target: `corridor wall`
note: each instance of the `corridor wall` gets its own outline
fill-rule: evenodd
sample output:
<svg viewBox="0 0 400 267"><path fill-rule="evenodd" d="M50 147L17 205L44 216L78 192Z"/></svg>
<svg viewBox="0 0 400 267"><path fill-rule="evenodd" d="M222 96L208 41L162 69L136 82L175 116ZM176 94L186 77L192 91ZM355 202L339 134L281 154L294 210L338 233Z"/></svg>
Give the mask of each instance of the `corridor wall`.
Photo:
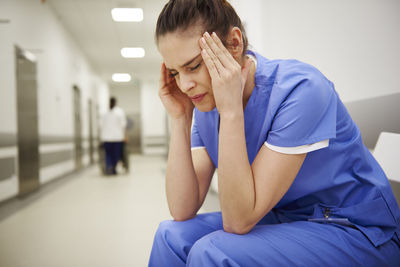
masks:
<svg viewBox="0 0 400 267"><path fill-rule="evenodd" d="M5 169L12 170L4 173L0 167L0 201L18 195L17 150L17 115L15 61L14 49L15 45L34 54L37 64L37 90L40 164L39 179L42 184L75 170L74 155L74 129L73 86L79 88L80 95L83 157L82 161L83 165L89 164L88 148L89 144L89 132L88 103L91 99L93 118L102 110L107 110L108 86L93 70L76 43L49 6L41 1L19 0L1 0L0 6L0 166L9 166ZM93 139L97 138L97 126L96 119L92 119Z"/></svg>

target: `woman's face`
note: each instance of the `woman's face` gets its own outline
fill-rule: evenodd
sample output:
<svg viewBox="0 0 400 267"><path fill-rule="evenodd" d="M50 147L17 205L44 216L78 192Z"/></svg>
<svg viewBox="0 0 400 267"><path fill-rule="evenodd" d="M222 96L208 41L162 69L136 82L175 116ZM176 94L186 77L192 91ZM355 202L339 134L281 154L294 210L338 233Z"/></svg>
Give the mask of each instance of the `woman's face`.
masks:
<svg viewBox="0 0 400 267"><path fill-rule="evenodd" d="M203 61L201 54L201 49L199 45L199 41L202 36L201 29L192 32L196 32L198 33L178 32L168 33L160 37L158 43L158 47L168 71L170 75L174 77L180 90L190 98L195 106L201 111L205 112L213 110L216 106L212 89L210 76L206 66Z"/></svg>

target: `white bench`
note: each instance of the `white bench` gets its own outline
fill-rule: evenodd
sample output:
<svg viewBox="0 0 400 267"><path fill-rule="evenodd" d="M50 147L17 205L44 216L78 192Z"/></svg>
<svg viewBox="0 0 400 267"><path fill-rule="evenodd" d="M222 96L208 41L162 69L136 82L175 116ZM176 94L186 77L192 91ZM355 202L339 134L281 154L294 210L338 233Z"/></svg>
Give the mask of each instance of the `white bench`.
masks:
<svg viewBox="0 0 400 267"><path fill-rule="evenodd" d="M392 188L400 207L400 134L398 133L381 132L378 139L377 143L373 152L374 156L379 163L383 169L389 180L392 186Z"/></svg>

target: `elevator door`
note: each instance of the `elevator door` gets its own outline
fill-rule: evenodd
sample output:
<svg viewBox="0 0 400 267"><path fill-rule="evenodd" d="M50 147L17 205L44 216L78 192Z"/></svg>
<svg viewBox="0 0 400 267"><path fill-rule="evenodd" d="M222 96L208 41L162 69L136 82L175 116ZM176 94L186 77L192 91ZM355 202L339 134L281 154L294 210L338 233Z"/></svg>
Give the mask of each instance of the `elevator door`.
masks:
<svg viewBox="0 0 400 267"><path fill-rule="evenodd" d="M34 56L30 53L21 49L16 46L15 49L16 60L17 116L17 122L18 158L19 195L19 196L23 196L39 188L39 153L38 114L37 97L36 64Z"/></svg>
<svg viewBox="0 0 400 267"><path fill-rule="evenodd" d="M78 87L77 86L73 86L73 92L74 118L74 129L75 133L74 133L75 155L75 168L79 170L82 166L82 156L83 152L82 145L82 139L81 108L81 102L80 91Z"/></svg>

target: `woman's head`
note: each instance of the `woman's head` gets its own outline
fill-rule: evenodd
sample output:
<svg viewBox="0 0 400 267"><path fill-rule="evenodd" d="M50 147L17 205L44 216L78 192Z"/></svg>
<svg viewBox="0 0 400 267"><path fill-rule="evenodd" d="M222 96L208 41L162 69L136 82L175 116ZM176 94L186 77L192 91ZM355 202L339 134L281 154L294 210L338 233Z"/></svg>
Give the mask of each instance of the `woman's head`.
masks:
<svg viewBox="0 0 400 267"><path fill-rule="evenodd" d="M229 48L232 46L227 39L229 33L233 26L240 29L242 33L242 50L244 55L247 49L248 43L244 28L242 24L241 20L229 2L225 0L170 0L164 7L159 16L157 23L155 36L157 44L159 43L159 38L167 33L178 32L182 32L190 31L193 26L200 28L201 33L208 32L216 32L226 47Z"/></svg>
<svg viewBox="0 0 400 267"><path fill-rule="evenodd" d="M211 111L215 106L215 101L211 84L211 79L206 66L202 60L201 51L199 41L205 31L210 33L215 32L228 50L237 61L241 63L247 48L247 39L240 19L230 4L225 0L170 0L164 7L158 18L155 37L160 52L163 58L166 68L171 76L175 78L177 84L181 91L190 97L197 108L202 111Z"/></svg>

